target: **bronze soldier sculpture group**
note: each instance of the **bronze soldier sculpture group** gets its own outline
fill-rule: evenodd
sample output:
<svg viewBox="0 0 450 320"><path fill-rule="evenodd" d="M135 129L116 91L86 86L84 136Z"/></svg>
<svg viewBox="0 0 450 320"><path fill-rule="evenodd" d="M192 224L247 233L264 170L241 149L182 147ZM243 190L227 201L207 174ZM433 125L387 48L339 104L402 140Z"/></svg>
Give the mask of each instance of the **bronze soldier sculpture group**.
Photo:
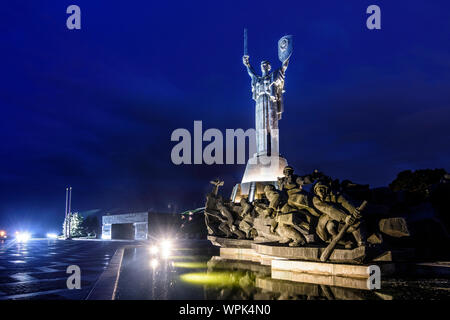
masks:
<svg viewBox="0 0 450 320"><path fill-rule="evenodd" d="M346 248L365 245L364 215L359 207L362 203L356 203L343 193L333 180L317 171L305 176L296 176L292 167L286 166L283 172L284 176L278 179L277 186L270 184L264 185L264 194L250 203L247 197L242 198L239 203L235 203L230 200L226 200L218 194L218 187L224 184L219 180L210 182L214 185L214 190L208 194L205 210L205 220L209 235L221 237L262 241L274 241L291 246L303 246L309 243L330 243L335 240ZM347 239L341 235L348 234ZM336 239L339 235L343 239Z"/></svg>

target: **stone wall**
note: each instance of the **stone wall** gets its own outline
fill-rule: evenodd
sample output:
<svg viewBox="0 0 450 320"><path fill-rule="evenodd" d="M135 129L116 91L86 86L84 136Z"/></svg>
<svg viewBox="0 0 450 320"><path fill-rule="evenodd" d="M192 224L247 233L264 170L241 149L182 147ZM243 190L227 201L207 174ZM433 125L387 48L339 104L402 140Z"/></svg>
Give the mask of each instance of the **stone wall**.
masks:
<svg viewBox="0 0 450 320"><path fill-rule="evenodd" d="M114 224L133 224L135 235L134 240L146 240L148 237L149 212L141 212L139 213L134 213L114 215L108 215L102 217L102 239L111 239L111 226Z"/></svg>

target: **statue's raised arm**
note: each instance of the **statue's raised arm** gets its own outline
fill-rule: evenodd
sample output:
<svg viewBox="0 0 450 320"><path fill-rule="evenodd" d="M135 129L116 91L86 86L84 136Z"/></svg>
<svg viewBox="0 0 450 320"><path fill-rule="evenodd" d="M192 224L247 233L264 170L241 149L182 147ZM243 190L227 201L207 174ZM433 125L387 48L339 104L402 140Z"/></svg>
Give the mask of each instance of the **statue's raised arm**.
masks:
<svg viewBox="0 0 450 320"><path fill-rule="evenodd" d="M289 63L289 58L291 57L287 58L285 61L284 60L280 69L282 72L284 74L287 68Z"/></svg>
<svg viewBox="0 0 450 320"><path fill-rule="evenodd" d="M244 55L242 59L243 59L243 63L246 68L249 75L252 79L257 76L256 73L251 65L249 61L249 57L248 55Z"/></svg>

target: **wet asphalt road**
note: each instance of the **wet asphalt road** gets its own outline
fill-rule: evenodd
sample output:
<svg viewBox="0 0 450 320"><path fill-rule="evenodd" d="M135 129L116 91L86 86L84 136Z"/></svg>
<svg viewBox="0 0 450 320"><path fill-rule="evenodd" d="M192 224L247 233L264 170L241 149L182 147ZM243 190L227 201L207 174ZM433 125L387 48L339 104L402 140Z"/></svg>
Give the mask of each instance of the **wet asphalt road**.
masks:
<svg viewBox="0 0 450 320"><path fill-rule="evenodd" d="M33 239L21 244L15 240L0 241L0 300L19 299L84 299L87 295L95 282L107 266L116 249L125 243L119 242L83 240L59 240ZM71 275L66 273L66 268L71 265L78 265L81 270L81 289L67 289L66 279Z"/></svg>

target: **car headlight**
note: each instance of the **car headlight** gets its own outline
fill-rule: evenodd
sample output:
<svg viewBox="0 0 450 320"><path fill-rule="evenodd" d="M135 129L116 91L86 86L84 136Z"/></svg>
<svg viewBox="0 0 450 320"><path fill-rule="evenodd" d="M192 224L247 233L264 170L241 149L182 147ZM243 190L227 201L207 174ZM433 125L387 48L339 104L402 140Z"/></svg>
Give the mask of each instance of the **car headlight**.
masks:
<svg viewBox="0 0 450 320"><path fill-rule="evenodd" d="M16 240L19 242L24 242L28 241L31 237L31 234L28 232L16 232Z"/></svg>

